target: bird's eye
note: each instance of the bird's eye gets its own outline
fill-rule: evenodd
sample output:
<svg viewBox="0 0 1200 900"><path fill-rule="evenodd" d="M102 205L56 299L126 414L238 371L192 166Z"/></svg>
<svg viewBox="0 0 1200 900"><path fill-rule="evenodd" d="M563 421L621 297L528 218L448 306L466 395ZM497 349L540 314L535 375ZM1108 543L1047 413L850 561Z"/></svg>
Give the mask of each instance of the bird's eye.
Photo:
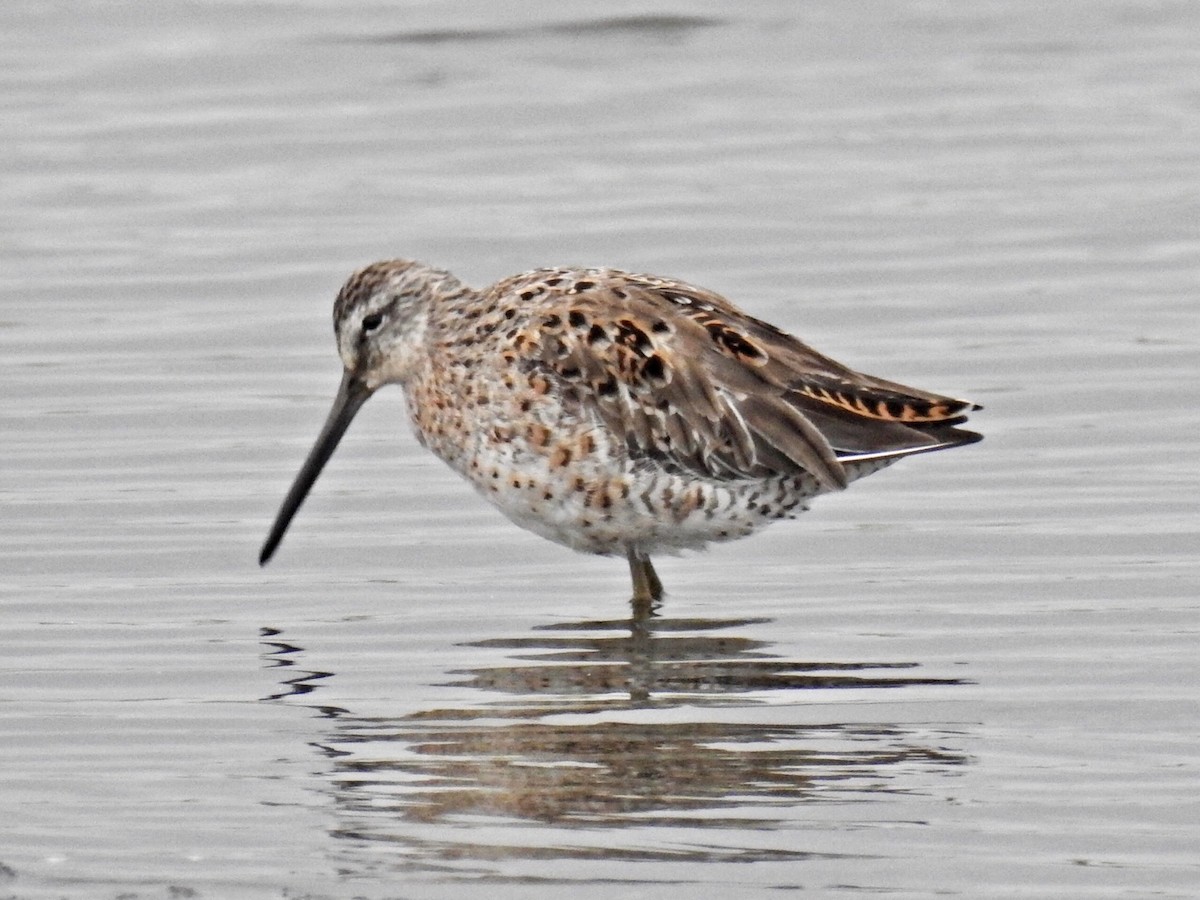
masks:
<svg viewBox="0 0 1200 900"><path fill-rule="evenodd" d="M363 319L361 324L362 332L364 333L372 331L376 329L382 324L383 318L381 313L376 312L366 315Z"/></svg>

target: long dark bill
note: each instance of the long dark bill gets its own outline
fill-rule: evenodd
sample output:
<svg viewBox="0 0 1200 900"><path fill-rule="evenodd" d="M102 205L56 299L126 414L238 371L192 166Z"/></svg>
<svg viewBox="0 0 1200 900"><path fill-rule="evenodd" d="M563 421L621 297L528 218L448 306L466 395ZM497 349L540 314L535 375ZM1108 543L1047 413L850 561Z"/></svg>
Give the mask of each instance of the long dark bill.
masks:
<svg viewBox="0 0 1200 900"><path fill-rule="evenodd" d="M261 566L269 561L282 539L291 521L298 510L353 419L372 392L362 381L347 371L344 375L329 415L317 439L282 504L269 534L261 550L259 560Z"/></svg>

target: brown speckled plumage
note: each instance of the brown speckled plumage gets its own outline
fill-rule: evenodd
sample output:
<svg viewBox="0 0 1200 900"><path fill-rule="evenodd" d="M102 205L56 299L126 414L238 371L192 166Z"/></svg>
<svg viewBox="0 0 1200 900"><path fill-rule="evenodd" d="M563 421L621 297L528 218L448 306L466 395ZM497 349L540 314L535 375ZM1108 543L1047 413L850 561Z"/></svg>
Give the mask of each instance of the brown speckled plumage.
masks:
<svg viewBox="0 0 1200 900"><path fill-rule="evenodd" d="M648 557L746 535L773 520L793 516L813 497L884 467L902 456L969 443L980 437L959 427L973 404L853 372L773 326L749 316L715 293L677 281L607 269L542 269L507 278L482 291L471 290L448 273L403 259L370 264L349 278L336 299L333 323L346 372L333 412L282 508L261 556L267 560L352 416L372 392L390 382L402 385L416 437L519 525L579 551L629 557L637 599L657 599L662 590Z"/></svg>

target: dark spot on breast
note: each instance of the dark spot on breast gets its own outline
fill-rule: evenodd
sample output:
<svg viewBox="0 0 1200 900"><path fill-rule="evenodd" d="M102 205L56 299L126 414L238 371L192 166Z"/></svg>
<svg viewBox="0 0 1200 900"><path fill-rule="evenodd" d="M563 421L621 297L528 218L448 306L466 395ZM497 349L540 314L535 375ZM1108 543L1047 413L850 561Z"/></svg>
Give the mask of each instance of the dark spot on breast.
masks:
<svg viewBox="0 0 1200 900"><path fill-rule="evenodd" d="M610 377L596 386L596 393L600 396L613 396L617 394L618 390L618 385L615 378Z"/></svg>
<svg viewBox="0 0 1200 900"><path fill-rule="evenodd" d="M537 294L537 292L530 290L526 290L519 295L521 300L526 302L533 299Z"/></svg>
<svg viewBox="0 0 1200 900"><path fill-rule="evenodd" d="M661 334L669 332L671 330L671 326L666 322L662 320L657 320L651 325L651 330L655 333Z"/></svg>
<svg viewBox="0 0 1200 900"><path fill-rule="evenodd" d="M505 319L512 319L516 314L516 310L512 308L509 308L504 311L504 315Z"/></svg>
<svg viewBox="0 0 1200 900"><path fill-rule="evenodd" d="M587 324L587 318L583 313L577 310L572 310L568 316L568 321L571 326L575 328L584 328Z"/></svg>
<svg viewBox="0 0 1200 900"><path fill-rule="evenodd" d="M586 280L582 280L575 283L574 288L577 291L583 291L591 289L595 287L595 282Z"/></svg>
<svg viewBox="0 0 1200 900"><path fill-rule="evenodd" d="M579 378L581 374L581 370L577 367L568 367L560 370L560 375L567 380L574 380Z"/></svg>
<svg viewBox="0 0 1200 900"><path fill-rule="evenodd" d="M550 279L547 279L542 283L546 286L551 287L556 287L562 283L563 278L559 277L555 277Z"/></svg>
<svg viewBox="0 0 1200 900"><path fill-rule="evenodd" d="M597 324L593 324L589 329L586 339L588 343L592 345L609 343L609 337L604 328Z"/></svg>
<svg viewBox="0 0 1200 900"><path fill-rule="evenodd" d="M561 317L555 314L551 314L543 319L543 325L548 328L557 328L561 326L562 322Z"/></svg>

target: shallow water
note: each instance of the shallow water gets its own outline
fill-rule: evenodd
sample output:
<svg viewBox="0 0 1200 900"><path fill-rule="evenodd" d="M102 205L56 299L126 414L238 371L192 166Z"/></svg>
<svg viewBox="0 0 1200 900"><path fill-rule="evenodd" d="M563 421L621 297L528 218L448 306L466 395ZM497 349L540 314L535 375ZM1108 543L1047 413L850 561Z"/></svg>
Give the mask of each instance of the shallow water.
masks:
<svg viewBox="0 0 1200 900"><path fill-rule="evenodd" d="M1195 292L1200 266L1200 8L1184 2L902 4L680 3L650 16L640 4L527 4L507 15L485 3L15 3L0 7L0 385L0 759L0 895L18 897L771 897L792 889L818 896L1193 897L1200 879L1197 735L1197 395L1200 379ZM671 594L658 619L630 622L624 563L576 556L511 527L406 435L399 395L376 397L359 418L269 569L255 564L269 521L324 414L339 375L327 310L340 281L358 264L397 254L429 260L479 284L537 264L605 264L678 276L711 287L863 370L982 401L983 444L903 463L754 538L658 566Z"/></svg>

